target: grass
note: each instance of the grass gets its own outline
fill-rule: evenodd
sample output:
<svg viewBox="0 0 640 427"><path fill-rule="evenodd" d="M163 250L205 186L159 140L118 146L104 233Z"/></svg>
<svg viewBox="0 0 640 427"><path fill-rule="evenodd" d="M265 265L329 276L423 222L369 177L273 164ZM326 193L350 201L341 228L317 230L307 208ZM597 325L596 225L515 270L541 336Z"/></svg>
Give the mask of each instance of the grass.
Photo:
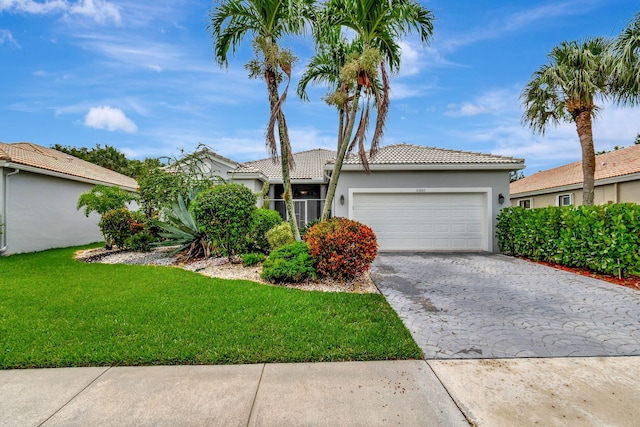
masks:
<svg viewBox="0 0 640 427"><path fill-rule="evenodd" d="M421 352L396 314L381 295L312 292L261 285L250 281L214 279L173 267L89 264L72 260L73 254L78 248L67 248L0 258L0 369L47 367L127 365L204 364L410 359L421 357Z"/></svg>

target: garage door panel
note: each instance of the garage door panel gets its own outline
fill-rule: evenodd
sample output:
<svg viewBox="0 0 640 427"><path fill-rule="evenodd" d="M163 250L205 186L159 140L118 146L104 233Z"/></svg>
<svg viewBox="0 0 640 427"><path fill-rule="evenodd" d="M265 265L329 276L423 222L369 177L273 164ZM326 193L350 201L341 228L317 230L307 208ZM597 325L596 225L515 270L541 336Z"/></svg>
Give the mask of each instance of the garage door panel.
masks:
<svg viewBox="0 0 640 427"><path fill-rule="evenodd" d="M381 250L486 250L486 239L483 234L486 229L485 193L360 193L354 192L352 204L353 218L370 226L376 233Z"/></svg>

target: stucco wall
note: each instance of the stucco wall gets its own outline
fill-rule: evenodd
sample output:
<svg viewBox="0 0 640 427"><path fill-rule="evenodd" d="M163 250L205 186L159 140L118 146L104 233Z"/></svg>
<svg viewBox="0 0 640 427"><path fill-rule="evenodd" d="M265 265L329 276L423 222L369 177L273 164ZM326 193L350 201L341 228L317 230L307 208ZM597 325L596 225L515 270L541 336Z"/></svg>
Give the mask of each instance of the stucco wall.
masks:
<svg viewBox="0 0 640 427"><path fill-rule="evenodd" d="M7 250L3 255L36 251L59 247L66 247L99 241L103 239L98 227L99 216L94 213L87 218L82 211L76 210L76 204L80 194L91 189L94 185L21 171L20 173L7 177L7 203L6 234Z"/></svg>
<svg viewBox="0 0 640 427"><path fill-rule="evenodd" d="M492 247L494 252L498 251L497 244L495 240L495 230L496 218L501 209L509 205L509 175L507 171L373 171L369 176L359 171L343 171L340 177L332 209L334 216L349 217L349 188L414 188L427 189L466 188L491 188L490 200L491 208L492 230L489 236L489 247ZM498 194L503 194L505 202L501 205L498 201ZM344 196L345 204L340 205L340 196Z"/></svg>

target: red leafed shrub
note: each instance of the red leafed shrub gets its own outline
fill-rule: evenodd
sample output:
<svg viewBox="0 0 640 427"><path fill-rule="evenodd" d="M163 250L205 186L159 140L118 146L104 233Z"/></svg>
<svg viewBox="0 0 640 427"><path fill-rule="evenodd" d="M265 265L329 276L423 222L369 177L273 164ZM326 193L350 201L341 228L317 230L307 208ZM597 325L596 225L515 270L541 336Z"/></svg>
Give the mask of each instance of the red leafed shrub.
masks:
<svg viewBox="0 0 640 427"><path fill-rule="evenodd" d="M358 222L344 218L331 218L330 220L318 223L308 230L305 237L310 255L317 261L316 270L320 276L329 276L340 280L353 278L367 271L377 254L378 245L375 234L371 228Z"/></svg>

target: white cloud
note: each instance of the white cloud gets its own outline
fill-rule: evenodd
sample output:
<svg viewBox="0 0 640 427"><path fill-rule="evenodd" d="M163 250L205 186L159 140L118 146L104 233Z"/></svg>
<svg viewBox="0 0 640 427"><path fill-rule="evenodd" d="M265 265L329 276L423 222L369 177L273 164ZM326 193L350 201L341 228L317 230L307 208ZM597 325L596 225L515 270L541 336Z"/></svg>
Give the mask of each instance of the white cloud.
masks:
<svg viewBox="0 0 640 427"><path fill-rule="evenodd" d="M20 48L20 46L14 38L12 34L9 30L4 29L0 29L0 45L6 44L9 45Z"/></svg>
<svg viewBox="0 0 640 427"><path fill-rule="evenodd" d="M121 17L119 7L105 0L80 0L76 1L58 0L47 0L43 1L25 0L0 0L0 12L6 11L10 12L42 15L59 13L66 16L75 15L92 18L96 23L104 23L111 21L117 24L121 23Z"/></svg>
<svg viewBox="0 0 640 427"><path fill-rule="evenodd" d="M496 89L482 94L472 101L469 101L458 104L454 103L447 105L446 115L453 117L473 116L483 114L500 114L506 111L512 110L514 105L518 106L518 95L516 90L500 89Z"/></svg>
<svg viewBox="0 0 640 427"><path fill-rule="evenodd" d="M114 131L118 130L130 133L133 133L137 131L137 127L133 121L126 116L122 110L108 106L92 107L85 117L85 126L101 129L106 129L110 131Z"/></svg>
<svg viewBox="0 0 640 427"><path fill-rule="evenodd" d="M111 21L117 24L121 24L121 18L118 6L103 0L84 0L69 4L68 13L92 18L98 23L104 23Z"/></svg>

